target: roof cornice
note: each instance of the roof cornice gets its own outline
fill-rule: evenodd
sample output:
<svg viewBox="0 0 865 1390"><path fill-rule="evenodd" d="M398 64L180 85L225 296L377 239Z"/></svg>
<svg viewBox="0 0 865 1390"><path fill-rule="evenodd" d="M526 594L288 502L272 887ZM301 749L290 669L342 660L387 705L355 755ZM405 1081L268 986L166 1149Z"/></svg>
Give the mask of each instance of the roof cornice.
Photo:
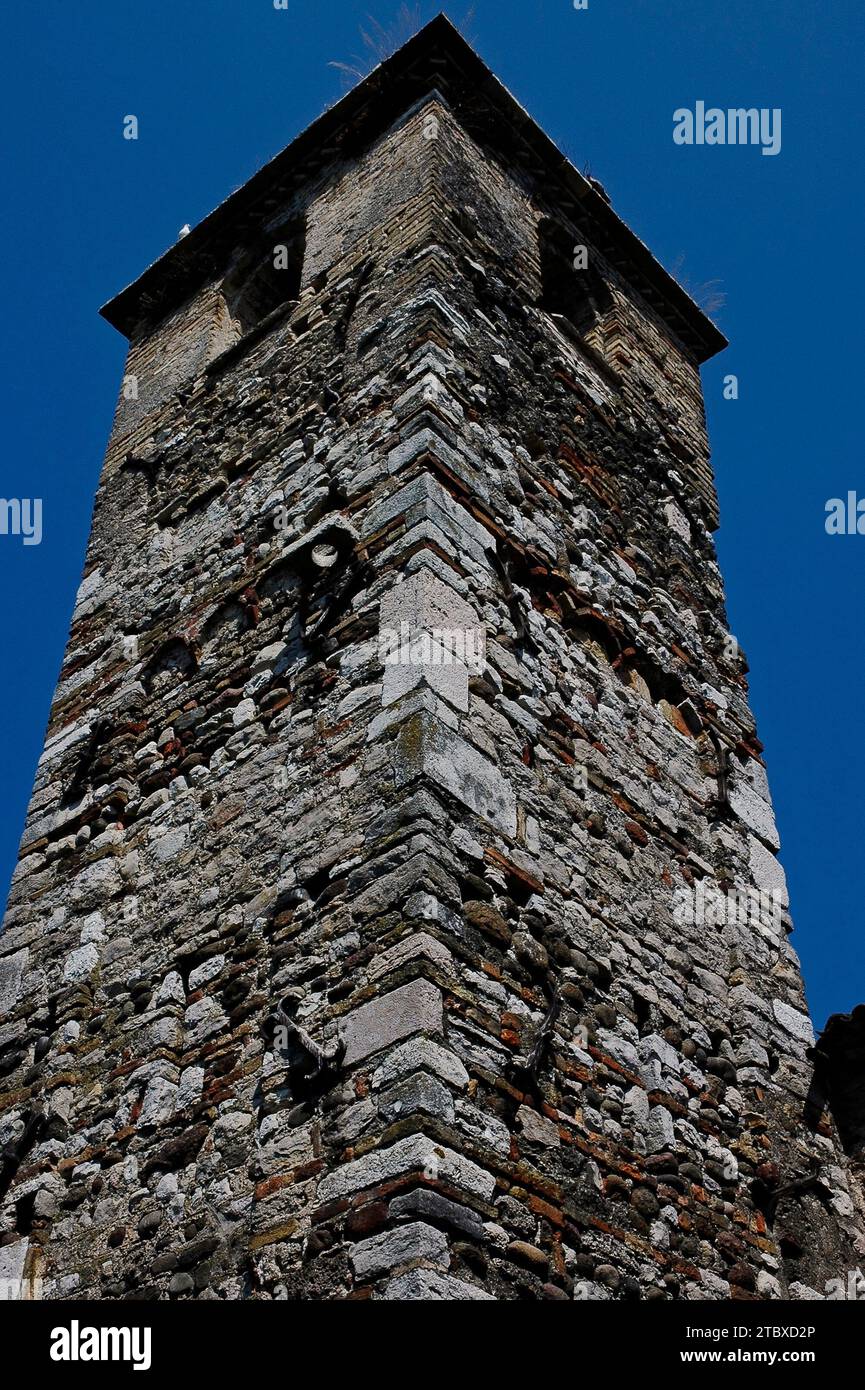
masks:
<svg viewBox="0 0 865 1390"><path fill-rule="evenodd" d="M728 345L720 331L618 215L597 188L576 169L489 68L443 13L434 19L337 102L99 311L107 321L131 338L143 321L157 321L210 279L220 274L245 233L255 234L281 204L329 164L355 157L428 93L439 90L472 136L505 158L543 175L544 200L581 221L601 252L640 293L701 363Z"/></svg>

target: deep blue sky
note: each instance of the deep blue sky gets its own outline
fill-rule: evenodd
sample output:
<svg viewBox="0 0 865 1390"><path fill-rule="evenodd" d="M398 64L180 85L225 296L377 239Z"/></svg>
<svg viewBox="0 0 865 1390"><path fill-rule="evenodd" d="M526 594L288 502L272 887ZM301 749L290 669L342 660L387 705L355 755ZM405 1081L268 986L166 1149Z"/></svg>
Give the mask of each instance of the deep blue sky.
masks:
<svg viewBox="0 0 865 1390"><path fill-rule="evenodd" d="M861 172L863 7L853 0L701 0L592 0L583 13L568 0L477 0L468 33L498 75L577 164L603 180L616 208L669 268L679 266L692 290L718 280L727 300L715 316L732 347L703 371L723 522L718 540L732 627L750 658L752 699L767 754L808 992L816 1022L865 1000L864 869L860 826L865 747L861 731L864 537L825 535L824 503L855 489L865 498L862 437L863 197ZM123 366L125 342L97 316L97 308L282 147L345 89L345 77L331 65L363 52L359 30L370 14L388 28L401 6L391 0L292 0L284 12L267 0L41 0L4 9L1 25L8 66L1 96L7 211L2 223L4 428L0 496L44 499L44 539L38 548L0 534L0 898L8 887L84 557L92 503ZM673 110L696 103L783 109L783 149L774 159L753 148L679 148L672 143ZM740 376L740 400L724 402L720 383L728 371ZM138 142L121 138L126 114L140 118ZM448 13L461 23L469 0L457 0ZM412 5L427 20L441 3Z"/></svg>

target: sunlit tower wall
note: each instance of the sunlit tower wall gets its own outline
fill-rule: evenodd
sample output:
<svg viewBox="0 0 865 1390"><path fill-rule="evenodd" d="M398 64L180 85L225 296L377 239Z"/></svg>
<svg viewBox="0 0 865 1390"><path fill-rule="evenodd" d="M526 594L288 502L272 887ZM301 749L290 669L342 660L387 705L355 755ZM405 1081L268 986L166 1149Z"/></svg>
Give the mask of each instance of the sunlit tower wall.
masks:
<svg viewBox="0 0 865 1390"><path fill-rule="evenodd" d="M861 1211L847 1156L856 1120L832 1118L827 1077L850 1039L814 1055L762 752L748 701L744 657L729 630L712 536L718 521L699 373L724 338L613 211L602 187L575 170L443 18L430 24L104 308L130 345L81 583L0 944L0 1276L44 1298L699 1299L817 1297L863 1257Z"/></svg>

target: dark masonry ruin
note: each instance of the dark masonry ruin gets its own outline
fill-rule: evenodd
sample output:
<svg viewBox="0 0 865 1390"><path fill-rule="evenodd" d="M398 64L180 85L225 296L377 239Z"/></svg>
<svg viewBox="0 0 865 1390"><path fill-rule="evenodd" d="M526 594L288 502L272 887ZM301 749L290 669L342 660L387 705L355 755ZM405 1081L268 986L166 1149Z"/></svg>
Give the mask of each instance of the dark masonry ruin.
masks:
<svg viewBox="0 0 865 1390"><path fill-rule="evenodd" d="M106 306L104 317L130 340L126 377L97 495L86 563L0 943L0 1276L51 1299L562 1300L818 1298L865 1259L863 1010L814 1036L806 1008L762 752L748 700L744 656L730 639L712 534L718 523L699 369L726 341L614 211L602 188L574 169L444 18L421 31ZM483 662L466 663L431 637L423 661L387 661L382 633L482 635ZM706 922L677 908L748 889L770 896L777 913Z"/></svg>

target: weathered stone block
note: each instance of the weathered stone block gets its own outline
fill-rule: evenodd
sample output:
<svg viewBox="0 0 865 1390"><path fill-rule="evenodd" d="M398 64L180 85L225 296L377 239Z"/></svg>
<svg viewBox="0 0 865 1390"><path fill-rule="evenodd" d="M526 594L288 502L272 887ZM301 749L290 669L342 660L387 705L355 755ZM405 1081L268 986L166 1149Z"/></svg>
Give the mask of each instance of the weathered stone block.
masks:
<svg viewBox="0 0 865 1390"><path fill-rule="evenodd" d="M390 992L349 1014L343 1024L342 1034L346 1049L345 1064L351 1065L414 1033L441 1033L443 1025L442 998L440 990L426 980L419 979Z"/></svg>
<svg viewBox="0 0 865 1390"><path fill-rule="evenodd" d="M0 1015L10 1012L17 1002L21 991L22 981L28 964L30 952L26 948L13 954L0 958Z"/></svg>
<svg viewBox="0 0 865 1390"><path fill-rule="evenodd" d="M352 1247L350 1257L357 1276L362 1279L373 1279L411 1261L424 1260L447 1268L449 1259L447 1239L443 1232L422 1222L413 1222L356 1244Z"/></svg>
<svg viewBox="0 0 865 1390"><path fill-rule="evenodd" d="M517 826L516 799L512 787L494 764L458 735L424 714L413 718L401 732L395 753L395 772L398 786L426 775L474 813L509 835L515 835Z"/></svg>
<svg viewBox="0 0 865 1390"><path fill-rule="evenodd" d="M381 1297L390 1301L490 1301L494 1297L477 1286L465 1282L449 1275L443 1275L431 1270L417 1269L403 1274L392 1280L387 1286Z"/></svg>

